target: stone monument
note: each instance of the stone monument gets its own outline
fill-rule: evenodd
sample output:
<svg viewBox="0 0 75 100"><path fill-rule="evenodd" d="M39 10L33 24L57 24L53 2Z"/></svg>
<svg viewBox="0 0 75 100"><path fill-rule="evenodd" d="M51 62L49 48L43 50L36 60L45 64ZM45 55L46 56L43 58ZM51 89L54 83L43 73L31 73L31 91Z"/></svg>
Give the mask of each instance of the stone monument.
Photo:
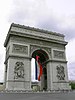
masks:
<svg viewBox="0 0 75 100"><path fill-rule="evenodd" d="M31 90L31 59L36 57L36 55L40 56L40 60L44 67L43 69L43 73L40 82L40 90L44 90L42 89L49 90L68 90L70 89L68 81L68 79L67 64L65 51L65 47L67 44L68 43L64 40L64 36L65 35L53 32L52 32L45 30L40 29L27 26L16 24L12 23L11 25L5 41L4 46L5 47L6 47L5 67L5 89L8 90Z"/></svg>

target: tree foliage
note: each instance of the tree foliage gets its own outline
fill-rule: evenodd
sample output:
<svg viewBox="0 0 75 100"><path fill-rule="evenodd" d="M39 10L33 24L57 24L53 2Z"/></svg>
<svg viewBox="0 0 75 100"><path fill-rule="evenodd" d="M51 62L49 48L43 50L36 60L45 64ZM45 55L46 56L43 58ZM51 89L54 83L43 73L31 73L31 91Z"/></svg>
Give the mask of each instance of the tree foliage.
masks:
<svg viewBox="0 0 75 100"><path fill-rule="evenodd" d="M74 90L75 88L75 83L72 83L71 81L70 85L72 90Z"/></svg>

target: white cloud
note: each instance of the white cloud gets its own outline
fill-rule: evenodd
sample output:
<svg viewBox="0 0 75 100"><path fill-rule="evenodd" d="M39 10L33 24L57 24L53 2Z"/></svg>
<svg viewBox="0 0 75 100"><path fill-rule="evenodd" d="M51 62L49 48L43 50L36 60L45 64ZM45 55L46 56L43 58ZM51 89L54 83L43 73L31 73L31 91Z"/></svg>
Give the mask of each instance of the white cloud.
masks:
<svg viewBox="0 0 75 100"><path fill-rule="evenodd" d="M70 63L72 62L68 62L68 72L69 80L75 80L75 62Z"/></svg>
<svg viewBox="0 0 75 100"><path fill-rule="evenodd" d="M75 38L69 41L67 46L66 47L66 51L67 59L69 62L70 63L75 62Z"/></svg>
<svg viewBox="0 0 75 100"><path fill-rule="evenodd" d="M69 42L67 46L66 45L67 51L66 50L67 54L67 59L69 63L68 63L69 69L72 67L69 67L74 65L70 64L70 63L74 63L75 61L75 54L74 52L75 48L74 43L75 45L75 0L8 0L4 1L6 0L1 0L0 5L0 24L1 22L0 27L0 65L1 65L0 67L2 70L3 71L4 62L5 50L3 46L4 41L8 31L10 24L10 23L14 22L15 23L27 25L41 28L47 29L51 31L54 31L59 32L65 34L66 38L67 41ZM0 72L1 74L1 69ZM72 75L74 75L73 73ZM70 74L70 71L69 72Z"/></svg>
<svg viewBox="0 0 75 100"><path fill-rule="evenodd" d="M75 80L75 52L74 54L75 50L75 44L74 46L75 42L75 37L74 39L70 40L67 46L66 47L66 53L68 64L67 63L68 67L68 71L69 79L71 80Z"/></svg>
<svg viewBox="0 0 75 100"><path fill-rule="evenodd" d="M8 15L10 11L10 7L12 2L11 1L13 0L8 0L4 1L6 0L1 0L0 3L0 81L4 81L4 67L5 53L5 49L3 45L4 43L5 38L9 28L9 24L7 18L8 20Z"/></svg>
<svg viewBox="0 0 75 100"><path fill-rule="evenodd" d="M40 0L42 1L38 0L15 0L17 1L13 0L13 4L12 11L10 14L9 18L9 22L15 22L21 24L23 24L31 26L37 26L39 23L44 24L42 23L47 24L48 24L47 26L47 28L50 22L50 28L53 25L52 22L54 23L55 21L56 23L54 26L59 29L62 30L69 28L74 29L75 23L75 17L74 19L75 13L75 7L74 5L75 1L73 0L65 0L67 1L61 0ZM49 21L49 23L45 23L47 21Z"/></svg>

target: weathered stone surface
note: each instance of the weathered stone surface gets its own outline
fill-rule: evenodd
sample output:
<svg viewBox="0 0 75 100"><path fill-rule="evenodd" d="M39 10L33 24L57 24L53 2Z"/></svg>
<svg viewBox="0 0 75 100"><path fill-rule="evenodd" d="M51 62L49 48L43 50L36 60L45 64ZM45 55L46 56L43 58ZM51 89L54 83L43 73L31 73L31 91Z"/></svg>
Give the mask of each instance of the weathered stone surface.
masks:
<svg viewBox="0 0 75 100"><path fill-rule="evenodd" d="M6 53L5 64L6 68L5 73L5 89L8 90L31 90L31 58L34 57L34 59L36 55L39 55L40 57L41 62L44 67L46 67L46 68L43 72L43 77L40 82L40 88L41 90L45 89L45 85L47 90L68 90L70 89L68 81L67 64L65 52L65 46L67 43L64 39L64 35L47 31L45 30L38 29L29 27L16 24L12 24L10 28L4 44L4 45L6 48ZM62 67L56 67L60 65L64 67L60 68ZM46 79L46 80L44 79L45 77ZM63 72L62 70L63 68ZM45 75L46 73L46 77Z"/></svg>

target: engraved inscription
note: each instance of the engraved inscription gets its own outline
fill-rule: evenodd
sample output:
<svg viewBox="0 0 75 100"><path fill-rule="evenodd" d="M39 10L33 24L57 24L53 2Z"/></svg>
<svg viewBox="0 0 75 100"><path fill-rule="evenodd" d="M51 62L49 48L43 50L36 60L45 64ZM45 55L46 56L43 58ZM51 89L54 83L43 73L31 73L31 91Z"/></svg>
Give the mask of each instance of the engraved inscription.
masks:
<svg viewBox="0 0 75 100"><path fill-rule="evenodd" d="M65 55L63 51L59 51L53 50L54 54L54 58L64 59L65 57Z"/></svg>
<svg viewBox="0 0 75 100"><path fill-rule="evenodd" d="M14 74L14 79L23 78L24 78L24 66L23 62L17 62L15 63Z"/></svg>
<svg viewBox="0 0 75 100"><path fill-rule="evenodd" d="M65 80L65 78L64 67L62 65L58 65L57 67L56 65L57 72L57 76L58 80Z"/></svg>
<svg viewBox="0 0 75 100"><path fill-rule="evenodd" d="M15 53L28 54L28 46L19 45L15 44L13 44L13 52Z"/></svg>

